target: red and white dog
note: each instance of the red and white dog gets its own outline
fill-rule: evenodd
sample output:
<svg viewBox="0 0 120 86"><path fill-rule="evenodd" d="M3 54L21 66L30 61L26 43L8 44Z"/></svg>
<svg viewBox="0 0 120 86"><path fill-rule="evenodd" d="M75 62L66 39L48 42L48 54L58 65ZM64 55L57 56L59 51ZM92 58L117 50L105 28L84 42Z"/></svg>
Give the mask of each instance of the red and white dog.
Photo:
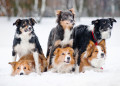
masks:
<svg viewBox="0 0 120 86"><path fill-rule="evenodd" d="M33 54L29 54L27 55L26 55L20 58L19 61L13 62L9 62L9 64L11 64L13 70L11 75L13 76L18 75L27 75L31 73L31 72L35 72L35 62L33 56ZM38 68L42 71L41 72L47 71L47 62L46 58L42 58L45 56L41 56L39 53L39 61L40 67Z"/></svg>
<svg viewBox="0 0 120 86"><path fill-rule="evenodd" d="M84 71L89 70L93 69L95 71L102 72L103 70L102 66L103 66L105 62L106 50L105 44L105 40L103 40L97 45L95 45L94 42L90 41L85 52L82 53L81 57L81 61L79 69L80 72L86 72Z"/></svg>
<svg viewBox="0 0 120 86"><path fill-rule="evenodd" d="M64 73L72 73L70 72L74 71L74 67L75 61L73 56L74 50L72 48L68 47L64 48L58 48L54 51L54 55L55 55L53 59L52 60L52 68L53 72Z"/></svg>

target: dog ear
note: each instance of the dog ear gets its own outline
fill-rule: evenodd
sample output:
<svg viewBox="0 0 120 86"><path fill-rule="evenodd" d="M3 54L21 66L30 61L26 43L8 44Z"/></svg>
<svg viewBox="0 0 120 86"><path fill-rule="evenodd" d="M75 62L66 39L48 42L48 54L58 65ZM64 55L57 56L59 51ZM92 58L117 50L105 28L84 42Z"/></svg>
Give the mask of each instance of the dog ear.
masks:
<svg viewBox="0 0 120 86"><path fill-rule="evenodd" d="M10 62L7 64L10 64L13 68L15 66L17 62Z"/></svg>
<svg viewBox="0 0 120 86"><path fill-rule="evenodd" d="M57 18L56 22L59 23L60 21L60 16L62 12L61 10L57 10L56 12Z"/></svg>
<svg viewBox="0 0 120 86"><path fill-rule="evenodd" d="M93 20L92 22L92 26L94 23L94 25L98 24L100 20L98 18L97 20Z"/></svg>
<svg viewBox="0 0 120 86"><path fill-rule="evenodd" d="M54 55L56 55L60 50L60 48L58 48L54 51Z"/></svg>
<svg viewBox="0 0 120 86"><path fill-rule="evenodd" d="M90 40L85 53L86 53L86 57L89 57L91 54L95 45L95 43L94 42Z"/></svg>
<svg viewBox="0 0 120 86"><path fill-rule="evenodd" d="M61 10L57 10L56 13L57 17L58 16L60 15L62 11Z"/></svg>
<svg viewBox="0 0 120 86"><path fill-rule="evenodd" d="M68 10L71 12L72 12L73 16L74 19L75 13L74 8L72 8Z"/></svg>
<svg viewBox="0 0 120 86"><path fill-rule="evenodd" d="M74 8L72 8L68 10L72 12L72 14L76 15L75 14Z"/></svg>
<svg viewBox="0 0 120 86"><path fill-rule="evenodd" d="M31 25L34 26L34 24L37 22L32 18L29 19Z"/></svg>
<svg viewBox="0 0 120 86"><path fill-rule="evenodd" d="M20 25L21 21L21 19L17 19L15 23L12 24L15 25L17 26Z"/></svg>
<svg viewBox="0 0 120 86"><path fill-rule="evenodd" d="M106 54L106 44L104 38L98 45L102 46Z"/></svg>
<svg viewBox="0 0 120 86"><path fill-rule="evenodd" d="M113 22L118 22L113 18L109 18L110 21Z"/></svg>

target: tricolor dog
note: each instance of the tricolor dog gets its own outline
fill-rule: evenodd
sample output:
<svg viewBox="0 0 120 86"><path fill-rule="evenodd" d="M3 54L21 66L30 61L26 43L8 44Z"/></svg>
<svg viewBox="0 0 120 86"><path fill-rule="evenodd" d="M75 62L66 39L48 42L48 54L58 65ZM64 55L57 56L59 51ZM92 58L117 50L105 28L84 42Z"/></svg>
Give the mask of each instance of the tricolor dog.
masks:
<svg viewBox="0 0 120 86"><path fill-rule="evenodd" d="M56 12L57 16L57 26L51 30L48 41L47 53L46 57L48 58L49 68L51 64L51 60L53 56L53 53L57 47L69 47L67 46L72 47L73 43L72 33L73 31L73 27L75 22L74 20L74 16L75 14L73 9L71 9L69 10L64 12L60 10L59 10Z"/></svg>
<svg viewBox="0 0 120 86"><path fill-rule="evenodd" d="M17 55L21 58L22 56L32 53L35 61L35 68L37 73L39 74L41 70L39 70L39 54L43 56L44 59L44 55L40 44L38 40L38 38L34 32L34 28L33 27L36 22L33 18L29 18L31 19L17 19L15 23L12 24L17 26L16 31L14 36L13 45L13 49L12 54L13 58L13 62L16 61Z"/></svg>
<svg viewBox="0 0 120 86"><path fill-rule="evenodd" d="M88 45L90 40L94 42L96 45L100 43L101 41L101 40L105 39L105 40L111 37L111 31L113 27L113 23L117 21L116 20L112 18L107 18L109 19L99 19L92 21L92 24L94 24L90 26L84 25L79 25L74 28L73 35L73 40L74 38L73 45L73 49L75 50L76 60L78 67L80 63L80 59L82 52L83 54L84 50L85 52Z"/></svg>

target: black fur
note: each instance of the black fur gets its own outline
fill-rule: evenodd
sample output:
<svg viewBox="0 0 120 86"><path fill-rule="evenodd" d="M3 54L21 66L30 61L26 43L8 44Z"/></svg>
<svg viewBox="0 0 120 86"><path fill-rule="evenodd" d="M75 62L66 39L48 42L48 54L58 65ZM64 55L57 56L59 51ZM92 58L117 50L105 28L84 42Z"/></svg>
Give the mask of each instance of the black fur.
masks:
<svg viewBox="0 0 120 86"><path fill-rule="evenodd" d="M33 27L35 23L36 23L34 19L30 18L31 19L25 19L21 20L21 19L16 20L16 22L12 24L17 26L14 38L13 43L13 47L12 56L16 56L18 52L15 51L15 47L20 44L21 44L21 41L24 40L20 37L18 36L22 35L22 33L20 29L21 28L23 28L27 26L30 26L27 31L31 30L29 31L31 31L29 35L30 37L31 35L31 37L28 42L31 44L35 44L35 47L30 51L33 52L31 51L36 51L40 54L43 54L43 52L40 44L38 40L38 38L34 32L34 28ZM23 49L22 51L24 51Z"/></svg>
<svg viewBox="0 0 120 86"><path fill-rule="evenodd" d="M78 56L77 59L77 64L80 65L80 59L81 55L85 50L86 52L87 45L88 45L90 40L92 40L94 43L97 42L102 39L101 34L100 30L101 31L103 31L103 32L108 30L108 28L112 29L113 25L113 22L116 22L116 20L111 18L107 19L99 19L92 21L92 24L94 24L94 29L93 27L94 33L94 35L95 39L93 39L92 31L90 31L88 27L90 26L84 25L80 25L75 27L73 33L73 40L74 38L73 44L73 48L76 52L77 49L78 53L77 51Z"/></svg>

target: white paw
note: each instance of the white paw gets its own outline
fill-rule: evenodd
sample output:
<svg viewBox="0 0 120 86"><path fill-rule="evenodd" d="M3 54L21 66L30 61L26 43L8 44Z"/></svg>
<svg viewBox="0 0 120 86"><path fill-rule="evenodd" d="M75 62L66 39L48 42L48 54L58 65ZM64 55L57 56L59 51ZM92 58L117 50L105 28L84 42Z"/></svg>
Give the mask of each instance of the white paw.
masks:
<svg viewBox="0 0 120 86"><path fill-rule="evenodd" d="M94 68L94 71L97 72L103 72L103 69L98 68Z"/></svg>

